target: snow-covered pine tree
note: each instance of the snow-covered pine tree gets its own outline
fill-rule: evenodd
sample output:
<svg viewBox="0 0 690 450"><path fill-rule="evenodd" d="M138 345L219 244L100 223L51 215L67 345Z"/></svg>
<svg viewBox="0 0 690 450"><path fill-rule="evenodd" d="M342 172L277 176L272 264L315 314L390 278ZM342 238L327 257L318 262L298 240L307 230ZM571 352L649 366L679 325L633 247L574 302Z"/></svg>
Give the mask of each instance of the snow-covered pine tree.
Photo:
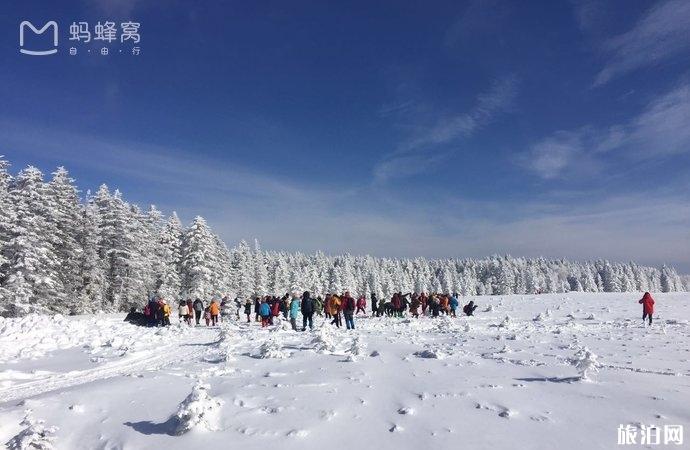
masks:
<svg viewBox="0 0 690 450"><path fill-rule="evenodd" d="M58 259L57 271L65 292L66 297L72 301L81 289L81 283L79 265L82 258L83 247L79 243L79 235L82 215L80 202L77 189L74 185L74 181L64 167L60 167L53 173L53 177L48 185L49 191L51 217L56 231L56 239L54 247L55 254Z"/></svg>
<svg viewBox="0 0 690 450"><path fill-rule="evenodd" d="M253 297L254 291L254 262L251 250L246 241L242 240L235 249L231 251L232 266L235 276L233 283L233 287L237 295L244 299Z"/></svg>
<svg viewBox="0 0 690 450"><path fill-rule="evenodd" d="M99 231L100 225L100 218L97 205L91 195L87 193L86 203L82 210L78 230L78 238L82 251L79 258L78 264L79 284L76 296L71 306L71 312L75 314L89 313L99 310L103 307L107 290L105 275L105 266L103 260L99 257L100 239Z"/></svg>
<svg viewBox="0 0 690 450"><path fill-rule="evenodd" d="M14 208L15 215L11 237L6 247L9 261L5 287L12 301L6 309L9 315L20 315L31 312L63 311L65 304L65 290L59 275L58 260L55 250L55 245L58 239L53 219L54 213L48 186L43 180L43 175L37 168L30 166L21 171L10 187L10 195Z"/></svg>
<svg viewBox="0 0 690 450"><path fill-rule="evenodd" d="M11 299L5 286L10 268L9 265L10 261L8 253L9 251L8 245L12 236L12 232L13 224L16 220L14 207L10 198L9 189L12 178L8 171L9 163L0 155L0 316L5 316L10 314L9 307L10 309Z"/></svg>
<svg viewBox="0 0 690 450"><path fill-rule="evenodd" d="M229 295L232 290L232 279L235 275L232 268L232 262L229 251L226 245L216 234L213 235L215 244L214 267L214 288L216 292L219 292L219 295ZM233 296L237 294L232 291Z"/></svg>
<svg viewBox="0 0 690 450"><path fill-rule="evenodd" d="M184 287L185 297L192 298L201 298L207 300L220 293L214 291L213 283L215 259L214 238L204 218L200 216L197 216L190 227L185 233L182 262L184 278Z"/></svg>
<svg viewBox="0 0 690 450"><path fill-rule="evenodd" d="M255 296L261 296L269 294L268 289L268 271L265 258L260 246L258 239L255 239L255 242L253 256L254 278L254 284L253 291Z"/></svg>
<svg viewBox="0 0 690 450"><path fill-rule="evenodd" d="M145 303L149 294L146 283L149 274L144 269L140 249L143 244L140 230L141 224L137 212L132 210L128 204L123 201L121 194L117 189L111 196L108 187L102 184L93 200L98 208L100 241L99 242L99 256L104 263L107 289L102 307L104 311L120 311L134 305Z"/></svg>
<svg viewBox="0 0 690 450"><path fill-rule="evenodd" d="M183 229L177 214L174 211L167 221L160 235L159 242L159 262L156 266L155 270L156 278L156 294L168 299L175 299L180 297L182 293L182 279L181 275L182 261Z"/></svg>

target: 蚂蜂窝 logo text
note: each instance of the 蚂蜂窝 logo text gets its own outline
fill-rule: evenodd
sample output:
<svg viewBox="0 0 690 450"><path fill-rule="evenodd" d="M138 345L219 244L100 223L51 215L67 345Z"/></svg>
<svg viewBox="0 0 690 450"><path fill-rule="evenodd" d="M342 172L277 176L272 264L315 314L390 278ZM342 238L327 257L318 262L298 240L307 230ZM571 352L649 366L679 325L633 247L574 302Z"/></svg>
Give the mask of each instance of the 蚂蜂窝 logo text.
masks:
<svg viewBox="0 0 690 450"><path fill-rule="evenodd" d="M70 26L66 28L69 32L67 39L70 43L69 54L74 57L80 53L108 55L112 52L121 54L126 44L131 44L132 48L126 48L127 52L138 56L142 50L138 44L141 40L140 29L142 23L129 20L118 23L112 20L104 20L96 23L93 27L87 21L73 21ZM58 53L59 29L58 23L52 19L39 28L29 21L24 19L19 26L19 41L20 53L33 56L44 56ZM117 46L120 48L111 48Z"/></svg>

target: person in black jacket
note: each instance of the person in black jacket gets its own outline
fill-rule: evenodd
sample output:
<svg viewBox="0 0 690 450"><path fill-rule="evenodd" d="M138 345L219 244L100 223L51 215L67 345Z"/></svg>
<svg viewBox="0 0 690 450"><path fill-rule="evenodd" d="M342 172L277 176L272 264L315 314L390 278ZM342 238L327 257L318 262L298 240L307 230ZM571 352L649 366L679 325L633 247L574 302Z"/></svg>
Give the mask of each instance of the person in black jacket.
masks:
<svg viewBox="0 0 690 450"><path fill-rule="evenodd" d="M262 301L261 301L260 297L256 297L254 301L254 303L255 321L258 322L261 320L260 310Z"/></svg>
<svg viewBox="0 0 690 450"><path fill-rule="evenodd" d="M378 316L378 301L375 293L371 293L372 317L374 317Z"/></svg>
<svg viewBox="0 0 690 450"><path fill-rule="evenodd" d="M244 306L244 313L247 317L247 323L251 323L252 303L250 299L247 299Z"/></svg>
<svg viewBox="0 0 690 450"><path fill-rule="evenodd" d="M200 324L200 320L202 315L204 311L204 305L202 301L198 297L193 303L193 308L195 317L195 321L197 326Z"/></svg>
<svg viewBox="0 0 690 450"><path fill-rule="evenodd" d="M475 310L478 306L473 304L475 303L472 301L471 301L463 307L463 312L468 316L473 316L473 314Z"/></svg>
<svg viewBox="0 0 690 450"><path fill-rule="evenodd" d="M302 331L306 331L307 324L308 322L310 330L313 330L313 316L315 308L314 305L314 299L311 298L309 292L305 291L302 296L301 307L301 311L303 318L303 324Z"/></svg>

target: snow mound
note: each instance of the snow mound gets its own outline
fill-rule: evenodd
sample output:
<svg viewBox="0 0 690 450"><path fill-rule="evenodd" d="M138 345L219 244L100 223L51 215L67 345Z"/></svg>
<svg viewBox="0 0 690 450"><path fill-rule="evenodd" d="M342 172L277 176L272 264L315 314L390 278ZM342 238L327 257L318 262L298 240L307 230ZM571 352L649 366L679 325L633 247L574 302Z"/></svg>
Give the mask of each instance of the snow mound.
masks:
<svg viewBox="0 0 690 450"><path fill-rule="evenodd" d="M599 364L597 360L598 356L593 353L586 347L581 347L571 360L571 364L580 372L580 379L583 381L593 381L590 376L593 373L597 373Z"/></svg>
<svg viewBox="0 0 690 450"><path fill-rule="evenodd" d="M353 362L358 360L365 355L367 344L361 340L360 336L355 336L352 342L351 346L348 351L348 356L347 360Z"/></svg>
<svg viewBox="0 0 690 450"><path fill-rule="evenodd" d="M284 359L290 357L290 352L283 349L281 344L277 338L272 332L269 336L259 348L258 353L254 355L256 357L260 359Z"/></svg>
<svg viewBox="0 0 690 450"><path fill-rule="evenodd" d="M199 381L194 387L192 391L179 406L178 412L172 417L176 424L175 431L175 435L181 435L192 430L213 431L217 430L218 415L222 405L222 401L211 397L208 391L209 386Z"/></svg>
<svg viewBox="0 0 690 450"><path fill-rule="evenodd" d="M312 343L314 349L317 353L324 354L333 354L336 350L336 343L334 334L332 328L326 325L322 325L317 332L314 337Z"/></svg>
<svg viewBox="0 0 690 450"><path fill-rule="evenodd" d="M55 439L54 435L58 428L56 427L46 427L43 420L34 419L31 410L27 410L24 418L20 424L25 428L6 443L6 447L11 450L53 450Z"/></svg>

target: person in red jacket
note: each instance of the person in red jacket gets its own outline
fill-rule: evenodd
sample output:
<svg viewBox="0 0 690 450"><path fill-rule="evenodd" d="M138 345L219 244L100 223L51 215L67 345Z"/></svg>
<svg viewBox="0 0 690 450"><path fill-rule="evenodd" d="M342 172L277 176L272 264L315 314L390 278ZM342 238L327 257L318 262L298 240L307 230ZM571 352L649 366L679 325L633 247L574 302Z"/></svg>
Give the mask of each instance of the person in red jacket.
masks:
<svg viewBox="0 0 690 450"><path fill-rule="evenodd" d="M654 306L655 302L650 293L646 291L643 297L638 303L643 304L643 325L645 320L648 316L649 325L652 325L652 317L654 310Z"/></svg>
<svg viewBox="0 0 690 450"><path fill-rule="evenodd" d="M366 299L364 295L363 295L358 298L357 303L357 310L355 314L355 315L359 313L360 311L364 314L366 315Z"/></svg>

